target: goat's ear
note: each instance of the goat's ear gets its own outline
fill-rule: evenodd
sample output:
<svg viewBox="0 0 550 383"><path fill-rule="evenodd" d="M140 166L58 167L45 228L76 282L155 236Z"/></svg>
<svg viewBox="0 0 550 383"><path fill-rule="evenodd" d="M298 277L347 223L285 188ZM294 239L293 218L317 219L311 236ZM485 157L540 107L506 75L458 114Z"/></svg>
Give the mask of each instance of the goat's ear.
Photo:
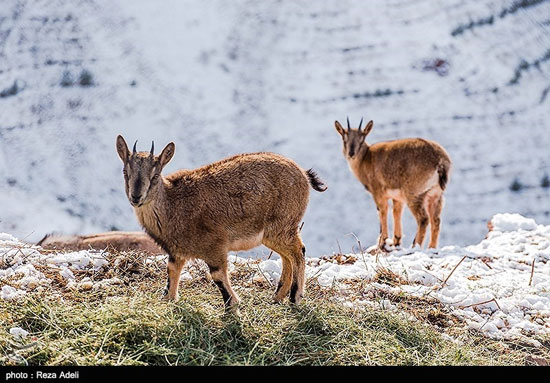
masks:
<svg viewBox="0 0 550 383"><path fill-rule="evenodd" d="M343 137L345 133L344 129L338 121L335 121L335 127L338 133Z"/></svg>
<svg viewBox="0 0 550 383"><path fill-rule="evenodd" d="M159 161L161 165L161 167L164 167L172 158L175 153L175 144L171 141L162 151L159 157Z"/></svg>
<svg viewBox="0 0 550 383"><path fill-rule="evenodd" d="M373 121L371 120L365 127L363 130L363 132L364 136L368 135L372 129L373 127Z"/></svg>
<svg viewBox="0 0 550 383"><path fill-rule="evenodd" d="M116 142L116 146L117 152L119 156L123 163L125 163L128 161L129 153L128 147L124 139L121 135L118 135Z"/></svg>

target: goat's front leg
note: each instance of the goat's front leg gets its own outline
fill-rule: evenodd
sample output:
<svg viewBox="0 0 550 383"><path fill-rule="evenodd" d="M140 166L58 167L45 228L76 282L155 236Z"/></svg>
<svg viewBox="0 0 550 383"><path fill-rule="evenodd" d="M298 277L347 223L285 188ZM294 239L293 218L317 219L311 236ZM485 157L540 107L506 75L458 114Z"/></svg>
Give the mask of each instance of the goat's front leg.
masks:
<svg viewBox="0 0 550 383"><path fill-rule="evenodd" d="M227 268L227 262L225 258L226 255L224 254L223 260L213 261L209 261L207 262L213 282L214 282L220 291L225 305L226 311L232 311L238 314L238 307L240 300L236 293L232 289L228 275Z"/></svg>
<svg viewBox="0 0 550 383"><path fill-rule="evenodd" d="M174 300L174 301L178 299L178 294L179 282L182 269L186 262L186 259L182 257L175 257L169 254L169 258L167 268L167 272L168 276L167 281L167 285L165 291L165 298L169 300Z"/></svg>
<svg viewBox="0 0 550 383"><path fill-rule="evenodd" d="M387 200L381 199L376 199L375 201L377 208L380 224L380 235L378 241L378 248L381 250L386 251L385 248L386 241L389 237L388 230L387 218L388 212L388 204Z"/></svg>

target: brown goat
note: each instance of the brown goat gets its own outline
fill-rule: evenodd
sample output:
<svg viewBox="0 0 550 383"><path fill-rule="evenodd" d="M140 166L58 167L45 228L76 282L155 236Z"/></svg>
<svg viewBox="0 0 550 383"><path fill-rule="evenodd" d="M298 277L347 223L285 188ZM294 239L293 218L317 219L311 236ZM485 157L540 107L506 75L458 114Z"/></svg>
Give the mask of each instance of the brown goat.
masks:
<svg viewBox="0 0 550 383"><path fill-rule="evenodd" d="M193 170L181 170L166 176L161 175L161 171L175 153L175 143L169 143L158 156L153 155L154 143L150 152L136 152L136 144L131 154L123 137L118 135L116 143L117 151L124 165L125 191L140 223L151 237L169 254L167 293L168 299L175 300L178 296L178 286L181 270L188 259L196 258L204 260L208 266L213 280L220 290L227 308L236 306L240 302L237 294L232 290L227 272L227 252L251 249L262 244L280 254L282 261L282 273L274 299L279 302L290 293L290 300L298 304L304 294L305 248L300 237L298 228L308 203L310 185L319 192L327 189L312 170L305 171L292 161L280 155L269 153L240 154Z"/></svg>
<svg viewBox="0 0 550 383"><path fill-rule="evenodd" d="M154 255L164 253L162 249L146 234L142 232L126 232L114 231L90 235L60 235L48 234L36 244L47 250L67 250L74 251L94 249L95 250L136 251L145 252Z"/></svg>
<svg viewBox="0 0 550 383"><path fill-rule="evenodd" d="M351 170L356 177L372 195L377 208L380 222L380 235L377 246L383 251L388 237L387 213L389 198L393 201L394 236L393 245L400 246L402 234L401 218L405 202L417 220L418 228L413 244L422 246L428 223L431 227L429 247L437 247L441 221L440 217L444 201L443 195L449 176L452 161L444 148L435 142L419 138L400 139L368 145L364 140L374 126L371 120L362 131L360 122L358 129L351 129L348 121L347 131L335 120L336 129L343 139L343 151Z"/></svg>

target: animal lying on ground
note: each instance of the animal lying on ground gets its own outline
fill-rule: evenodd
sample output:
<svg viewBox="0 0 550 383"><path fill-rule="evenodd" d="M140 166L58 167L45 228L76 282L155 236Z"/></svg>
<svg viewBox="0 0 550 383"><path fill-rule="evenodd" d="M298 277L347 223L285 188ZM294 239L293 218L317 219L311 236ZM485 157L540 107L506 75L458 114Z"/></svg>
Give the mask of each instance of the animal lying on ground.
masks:
<svg viewBox="0 0 550 383"><path fill-rule="evenodd" d="M67 250L74 251L94 249L99 250L130 251L138 251L145 252L151 255L163 254L164 252L148 235L142 232L129 232L113 231L90 235L62 235L48 234L36 244L47 250Z"/></svg>
<svg viewBox="0 0 550 383"><path fill-rule="evenodd" d="M282 260L282 273L274 298L279 303L290 293L290 302L299 303L304 292L305 248L300 237L299 227L308 203L310 187L323 192L326 188L313 170L305 171L292 161L280 155L269 153L240 154L193 170L181 170L163 177L161 171L172 158L175 152L175 143L169 143L158 156L154 155L154 142L150 152L137 152L135 143L131 153L123 137L119 135L116 141L117 152L122 161L126 195L144 229L169 255L168 267L167 298L173 300L178 299L178 287L181 270L188 259L196 258L204 260L208 266L213 280L220 290L227 308L236 308L240 300L232 288L227 273L227 251L247 250L263 244L278 253Z"/></svg>
<svg viewBox="0 0 550 383"><path fill-rule="evenodd" d="M441 222L441 214L444 202L443 194L449 179L451 160L445 149L436 142L418 138L401 139L368 145L364 140L374 126L372 120L361 130L362 119L358 129L351 129L348 118L346 131L339 122L335 120L335 128L342 138L344 155L352 172L372 196L377 207L380 223L379 249L384 250L388 234L387 215L389 198L393 201L394 236L392 245L397 246L401 245L402 231L401 219L404 203L408 206L417 221L418 228L413 243L422 246L428 223L431 228L429 247L437 248Z"/></svg>

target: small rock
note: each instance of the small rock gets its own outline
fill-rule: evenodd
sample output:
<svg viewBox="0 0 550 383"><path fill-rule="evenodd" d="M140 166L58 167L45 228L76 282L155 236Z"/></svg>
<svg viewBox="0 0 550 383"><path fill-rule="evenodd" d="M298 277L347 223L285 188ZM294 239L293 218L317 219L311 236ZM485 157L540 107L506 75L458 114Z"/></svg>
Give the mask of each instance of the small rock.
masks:
<svg viewBox="0 0 550 383"><path fill-rule="evenodd" d="M92 283L89 279L88 281L84 281L79 284L79 287L80 289L85 291L90 290L93 288L93 281Z"/></svg>

